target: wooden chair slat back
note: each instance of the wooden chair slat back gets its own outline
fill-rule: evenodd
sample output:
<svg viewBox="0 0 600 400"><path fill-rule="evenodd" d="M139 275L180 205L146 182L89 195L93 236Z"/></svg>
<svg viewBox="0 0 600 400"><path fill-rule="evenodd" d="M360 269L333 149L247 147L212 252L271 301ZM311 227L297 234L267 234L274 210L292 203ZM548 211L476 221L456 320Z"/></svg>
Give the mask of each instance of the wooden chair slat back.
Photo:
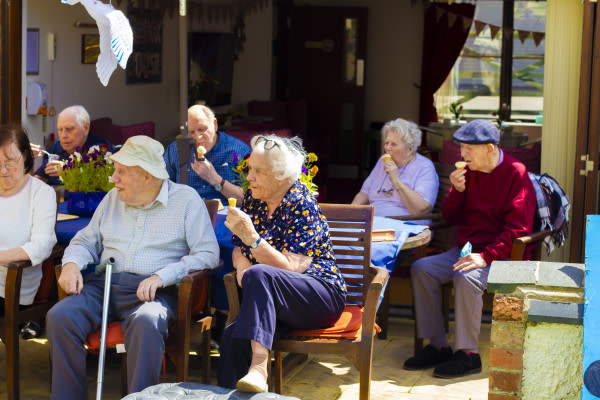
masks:
<svg viewBox="0 0 600 400"><path fill-rule="evenodd" d="M373 206L330 204L320 204L322 212L327 220L334 254L341 273L346 281L348 291L347 302L359 303L364 305L366 298L366 289L372 279L367 271L371 261L371 250L372 228L374 211ZM355 249L350 250L345 247L351 246Z"/></svg>

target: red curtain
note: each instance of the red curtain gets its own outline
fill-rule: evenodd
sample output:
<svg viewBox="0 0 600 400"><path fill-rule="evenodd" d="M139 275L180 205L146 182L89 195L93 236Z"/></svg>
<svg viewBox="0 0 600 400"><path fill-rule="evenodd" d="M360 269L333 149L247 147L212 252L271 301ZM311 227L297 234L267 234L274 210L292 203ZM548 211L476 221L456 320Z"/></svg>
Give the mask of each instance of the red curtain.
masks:
<svg viewBox="0 0 600 400"><path fill-rule="evenodd" d="M470 4L447 4L435 3L430 6L425 14L421 83L420 110L419 124L426 127L429 122L437 121L437 113L435 108L433 95L441 86L449 74L462 50L468 36L469 30L464 31L462 16L472 19L474 15L475 6ZM449 28L448 17L448 12L459 15L454 26Z"/></svg>

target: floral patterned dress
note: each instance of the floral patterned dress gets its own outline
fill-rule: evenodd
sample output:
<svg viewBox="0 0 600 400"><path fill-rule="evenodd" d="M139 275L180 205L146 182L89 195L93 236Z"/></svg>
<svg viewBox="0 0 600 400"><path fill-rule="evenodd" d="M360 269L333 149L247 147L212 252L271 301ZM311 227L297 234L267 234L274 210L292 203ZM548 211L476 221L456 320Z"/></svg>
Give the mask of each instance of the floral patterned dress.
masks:
<svg viewBox="0 0 600 400"><path fill-rule="evenodd" d="M303 183L297 181L291 187L271 217L267 218L267 203L253 198L250 188L246 191L241 208L251 219L258 234L279 252L289 252L313 257L312 263L304 273L333 285L345 294L346 286L342 276L337 266L333 252L326 218L322 214L317 201ZM258 263L250 251L250 247L244 244L237 236L233 234L232 243L240 248L243 255L254 264Z"/></svg>

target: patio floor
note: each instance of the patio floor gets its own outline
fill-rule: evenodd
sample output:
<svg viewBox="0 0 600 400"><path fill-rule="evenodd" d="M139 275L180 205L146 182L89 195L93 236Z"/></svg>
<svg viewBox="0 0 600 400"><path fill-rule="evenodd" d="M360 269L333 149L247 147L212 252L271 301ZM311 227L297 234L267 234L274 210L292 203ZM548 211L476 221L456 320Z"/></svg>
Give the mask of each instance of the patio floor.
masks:
<svg viewBox="0 0 600 400"><path fill-rule="evenodd" d="M424 400L482 400L487 399L488 385L490 323L482 324L480 349L483 363L482 373L458 379L448 380L432 378L432 369L420 372L407 371L402 368L404 360L411 355L413 346L412 337L414 326L413 321L407 318L390 317L390 329L387 340L375 340L371 395L371 399ZM358 373L346 359L341 356L309 356L308 360L294 369L284 380L284 394L297 397L304 400L318 400L325 399L354 400L358 399ZM48 350L46 340L43 338L35 341L21 341L21 399L34 400L48 398L50 369L48 364ZM103 399L120 399L120 359L116 354L108 352L103 389ZM89 398L95 398L98 356L90 356L87 363L89 394ZM0 346L0 398L6 398L5 346ZM200 382L200 359L192 356L190 362L190 381ZM174 381L174 366L167 361L167 381ZM213 371L212 383L216 385L216 367L218 359L216 354L212 359Z"/></svg>

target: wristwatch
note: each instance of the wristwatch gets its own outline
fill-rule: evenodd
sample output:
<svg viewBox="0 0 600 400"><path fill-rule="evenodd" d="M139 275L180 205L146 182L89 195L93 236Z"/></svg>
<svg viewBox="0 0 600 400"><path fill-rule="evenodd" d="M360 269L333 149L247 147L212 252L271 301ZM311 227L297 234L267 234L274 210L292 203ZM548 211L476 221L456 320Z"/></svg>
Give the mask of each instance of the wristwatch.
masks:
<svg viewBox="0 0 600 400"><path fill-rule="evenodd" d="M221 192L223 190L223 186L226 180L225 178L222 178L221 182L218 184L214 186L214 189L219 192Z"/></svg>
<svg viewBox="0 0 600 400"><path fill-rule="evenodd" d="M256 249L258 245L261 241L262 240L260 236L259 237L255 242L254 242L250 244L250 246L252 249Z"/></svg>

